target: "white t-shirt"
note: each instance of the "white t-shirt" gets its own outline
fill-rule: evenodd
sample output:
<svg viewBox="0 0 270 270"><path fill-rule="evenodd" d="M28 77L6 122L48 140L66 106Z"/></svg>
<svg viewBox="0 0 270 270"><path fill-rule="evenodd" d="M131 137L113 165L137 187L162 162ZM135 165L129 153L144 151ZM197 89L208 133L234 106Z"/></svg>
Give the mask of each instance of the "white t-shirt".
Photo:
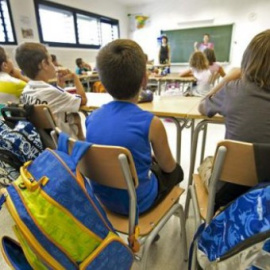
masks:
<svg viewBox="0 0 270 270"><path fill-rule="evenodd" d="M205 70L202 70L192 69L193 74L197 81L197 85L195 90L197 91L199 95L204 95L210 90L210 86L209 81L212 75L211 71L209 69Z"/></svg>
<svg viewBox="0 0 270 270"><path fill-rule="evenodd" d="M4 72L0 72L0 103L3 104L8 102L9 101L14 102L18 102L19 100L19 98L23 90L27 83L19 79L15 78Z"/></svg>
<svg viewBox="0 0 270 270"><path fill-rule="evenodd" d="M20 99L23 104L47 104L50 108L55 117L56 123L59 128L63 131L76 138L77 133L77 129L74 124L73 126L72 117L68 114L74 112L78 112L81 102L81 96L76 94L71 94L67 92L60 88L51 85L45 82L41 81L29 81L23 91Z"/></svg>

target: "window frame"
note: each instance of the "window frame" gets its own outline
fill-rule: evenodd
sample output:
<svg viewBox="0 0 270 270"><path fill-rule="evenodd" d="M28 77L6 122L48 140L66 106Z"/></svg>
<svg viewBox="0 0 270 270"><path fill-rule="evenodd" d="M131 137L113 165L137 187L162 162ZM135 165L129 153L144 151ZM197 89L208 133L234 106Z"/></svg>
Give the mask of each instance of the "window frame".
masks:
<svg viewBox="0 0 270 270"><path fill-rule="evenodd" d="M10 20L11 28L14 40L15 41L8 41L8 36L6 30L4 31L5 39L7 41L0 41L0 44L3 45L17 45L17 40L14 24L11 10L10 1L11 0L5 0L7 4L8 11ZM4 30L5 28L5 23L3 25ZM1 19L0 22L1 24ZM3 21L4 22L4 18Z"/></svg>
<svg viewBox="0 0 270 270"><path fill-rule="evenodd" d="M98 49L102 46L101 33L100 25L101 21L105 20L111 23L111 25L117 25L118 31L118 37L120 37L119 20L108 17L90 12L83 10L60 4L46 1L44 0L34 0L36 18L39 36L40 42L49 46L54 47L80 48L85 48ZM39 5L49 6L48 7L60 9L64 11L71 12L73 16L74 25L75 39L76 43L75 44L58 42L53 42L44 40L42 29L41 21L39 11ZM100 44L98 45L82 44L79 43L78 28L77 19L77 15L82 15L94 18L98 20L99 22L99 27L98 31L100 35Z"/></svg>

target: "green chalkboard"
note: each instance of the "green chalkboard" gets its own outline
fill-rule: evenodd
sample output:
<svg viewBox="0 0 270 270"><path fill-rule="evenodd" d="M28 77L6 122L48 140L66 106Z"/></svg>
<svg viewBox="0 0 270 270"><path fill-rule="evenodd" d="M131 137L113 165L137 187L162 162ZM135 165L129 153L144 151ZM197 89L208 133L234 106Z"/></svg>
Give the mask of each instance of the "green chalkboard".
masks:
<svg viewBox="0 0 270 270"><path fill-rule="evenodd" d="M161 34L167 36L169 40L169 44L171 49L171 62L174 63L189 62L190 55L194 52L194 42L196 41L200 43L203 39L203 35L206 33L210 34L210 41L214 43L214 48L216 56L218 62L229 62L230 58L230 52L233 24L228 25L216 26L184 29L172 30L162 30Z"/></svg>

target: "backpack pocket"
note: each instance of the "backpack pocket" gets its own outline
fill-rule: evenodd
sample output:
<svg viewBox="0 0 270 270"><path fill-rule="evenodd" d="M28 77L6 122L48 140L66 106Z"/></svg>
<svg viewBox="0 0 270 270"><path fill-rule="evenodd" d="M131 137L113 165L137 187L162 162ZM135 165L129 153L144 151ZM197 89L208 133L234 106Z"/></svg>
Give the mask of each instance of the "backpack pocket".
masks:
<svg viewBox="0 0 270 270"><path fill-rule="evenodd" d="M33 269L28 262L23 252L23 250L20 244L11 238L6 236L3 236L1 242L1 251L5 260L9 266L13 269L18 269L31 270Z"/></svg>
<svg viewBox="0 0 270 270"><path fill-rule="evenodd" d="M111 232L107 236L102 242L98 248L87 258L80 264L80 270L89 270L93 269L106 270L111 270L115 269L120 270L126 270L131 269L132 264L134 259L132 251L129 248L118 236Z"/></svg>

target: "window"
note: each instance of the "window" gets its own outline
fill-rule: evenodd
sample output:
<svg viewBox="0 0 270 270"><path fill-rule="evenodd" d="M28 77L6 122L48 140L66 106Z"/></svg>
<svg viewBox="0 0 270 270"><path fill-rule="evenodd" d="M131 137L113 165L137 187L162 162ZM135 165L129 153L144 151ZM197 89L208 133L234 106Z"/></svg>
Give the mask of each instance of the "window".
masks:
<svg viewBox="0 0 270 270"><path fill-rule="evenodd" d="M98 48L119 37L119 25L118 20L113 19L88 12L42 0L35 0L36 15L39 33L41 42L52 46L73 47Z"/></svg>
<svg viewBox="0 0 270 270"><path fill-rule="evenodd" d="M10 6L8 0L0 0L0 43L3 44L16 44L16 40L14 28L10 10Z"/></svg>

